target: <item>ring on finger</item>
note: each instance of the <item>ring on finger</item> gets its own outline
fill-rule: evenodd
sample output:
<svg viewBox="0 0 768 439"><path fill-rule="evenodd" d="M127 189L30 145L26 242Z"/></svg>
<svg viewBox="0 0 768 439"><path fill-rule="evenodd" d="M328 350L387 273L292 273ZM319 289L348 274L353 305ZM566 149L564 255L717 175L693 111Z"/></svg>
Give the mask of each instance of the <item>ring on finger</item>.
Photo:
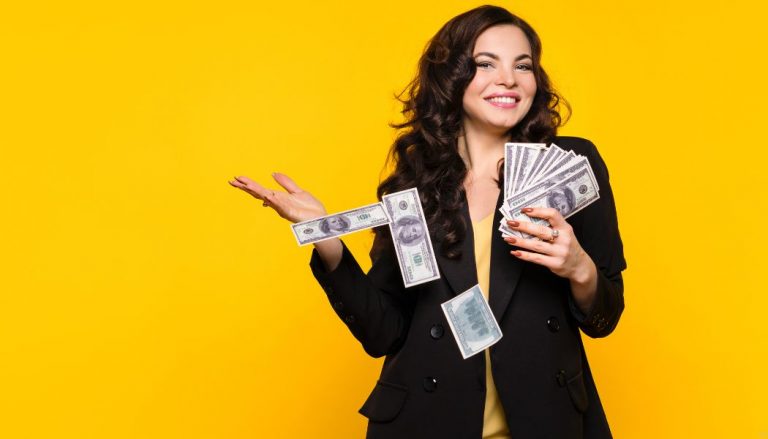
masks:
<svg viewBox="0 0 768 439"><path fill-rule="evenodd" d="M550 236L548 240L546 241L552 242L560 235L559 230L553 228L549 230L551 231L551 234Z"/></svg>

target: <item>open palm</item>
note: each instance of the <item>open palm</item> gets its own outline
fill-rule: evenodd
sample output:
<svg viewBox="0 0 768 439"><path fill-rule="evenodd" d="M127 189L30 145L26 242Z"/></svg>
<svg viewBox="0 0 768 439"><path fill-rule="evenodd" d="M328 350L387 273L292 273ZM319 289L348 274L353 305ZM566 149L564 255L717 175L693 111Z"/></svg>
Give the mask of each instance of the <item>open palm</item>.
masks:
<svg viewBox="0 0 768 439"><path fill-rule="evenodd" d="M229 184L240 189L258 199L263 201L265 207L270 207L274 210L283 218L295 223L325 216L327 213L322 203L309 193L300 188L293 180L286 175L274 172L273 179L286 191L277 191L265 188L258 183L244 176L239 176L229 182Z"/></svg>

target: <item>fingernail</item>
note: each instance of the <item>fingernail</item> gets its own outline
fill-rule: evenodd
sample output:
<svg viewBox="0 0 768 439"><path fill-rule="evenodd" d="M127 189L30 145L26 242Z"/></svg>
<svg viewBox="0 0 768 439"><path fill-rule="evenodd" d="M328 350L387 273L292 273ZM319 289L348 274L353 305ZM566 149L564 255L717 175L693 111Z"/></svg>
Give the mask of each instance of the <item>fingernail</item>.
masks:
<svg viewBox="0 0 768 439"><path fill-rule="evenodd" d="M519 226L519 222L515 221L508 221L508 225L512 227L517 227Z"/></svg>
<svg viewBox="0 0 768 439"><path fill-rule="evenodd" d="M515 250L510 252L512 253L511 254L517 257L520 257L521 255L520 251Z"/></svg>
<svg viewBox="0 0 768 439"><path fill-rule="evenodd" d="M506 239L504 240L510 243L515 243L516 241L517 240L513 237L508 237L503 239Z"/></svg>
<svg viewBox="0 0 768 439"><path fill-rule="evenodd" d="M527 207L521 210L522 213L529 213L533 211L533 208Z"/></svg>

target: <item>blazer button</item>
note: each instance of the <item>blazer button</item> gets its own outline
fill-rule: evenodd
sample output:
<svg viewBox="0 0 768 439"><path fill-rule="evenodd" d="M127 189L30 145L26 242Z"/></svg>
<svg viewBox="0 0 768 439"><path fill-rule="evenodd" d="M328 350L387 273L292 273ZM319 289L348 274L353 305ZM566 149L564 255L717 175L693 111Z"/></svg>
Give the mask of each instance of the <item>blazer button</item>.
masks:
<svg viewBox="0 0 768 439"><path fill-rule="evenodd" d="M549 330L554 333L554 332L558 332L560 328L559 320L555 317L550 317L547 321L547 325Z"/></svg>
<svg viewBox="0 0 768 439"><path fill-rule="evenodd" d="M426 392L430 392L430 393L435 391L437 387L437 379L433 377L425 377L423 381L423 387Z"/></svg>
<svg viewBox="0 0 768 439"><path fill-rule="evenodd" d="M349 315L344 318L345 322L349 324L353 323L355 320L355 319L354 315Z"/></svg>
<svg viewBox="0 0 768 439"><path fill-rule="evenodd" d="M559 386L563 387L566 386L567 382L567 378L566 373L564 370L560 370L556 375L556 379L559 385Z"/></svg>
<svg viewBox="0 0 768 439"><path fill-rule="evenodd" d="M338 311L342 310L343 308L343 303L339 301L340 302L336 302L333 304L333 308Z"/></svg>
<svg viewBox="0 0 768 439"><path fill-rule="evenodd" d="M444 329L442 325L440 324L434 324L430 329L430 335L433 339L437 340L441 338L444 334Z"/></svg>

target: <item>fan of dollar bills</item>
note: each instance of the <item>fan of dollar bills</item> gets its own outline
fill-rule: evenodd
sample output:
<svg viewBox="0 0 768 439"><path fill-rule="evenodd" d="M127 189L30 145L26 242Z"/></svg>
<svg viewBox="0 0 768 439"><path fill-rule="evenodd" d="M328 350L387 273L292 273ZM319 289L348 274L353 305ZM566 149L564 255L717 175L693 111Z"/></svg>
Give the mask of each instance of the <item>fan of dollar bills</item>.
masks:
<svg viewBox="0 0 768 439"><path fill-rule="evenodd" d="M500 209L504 217L498 227L503 236L516 236L529 237L529 235L513 230L506 225L507 220L522 220L544 225L548 225L547 220L529 217L521 212L522 207L549 207L557 209L565 219L599 199L599 188L587 158L570 151L566 151L554 144L547 148L545 144L531 143L506 143L505 147L504 184L505 203Z"/></svg>

